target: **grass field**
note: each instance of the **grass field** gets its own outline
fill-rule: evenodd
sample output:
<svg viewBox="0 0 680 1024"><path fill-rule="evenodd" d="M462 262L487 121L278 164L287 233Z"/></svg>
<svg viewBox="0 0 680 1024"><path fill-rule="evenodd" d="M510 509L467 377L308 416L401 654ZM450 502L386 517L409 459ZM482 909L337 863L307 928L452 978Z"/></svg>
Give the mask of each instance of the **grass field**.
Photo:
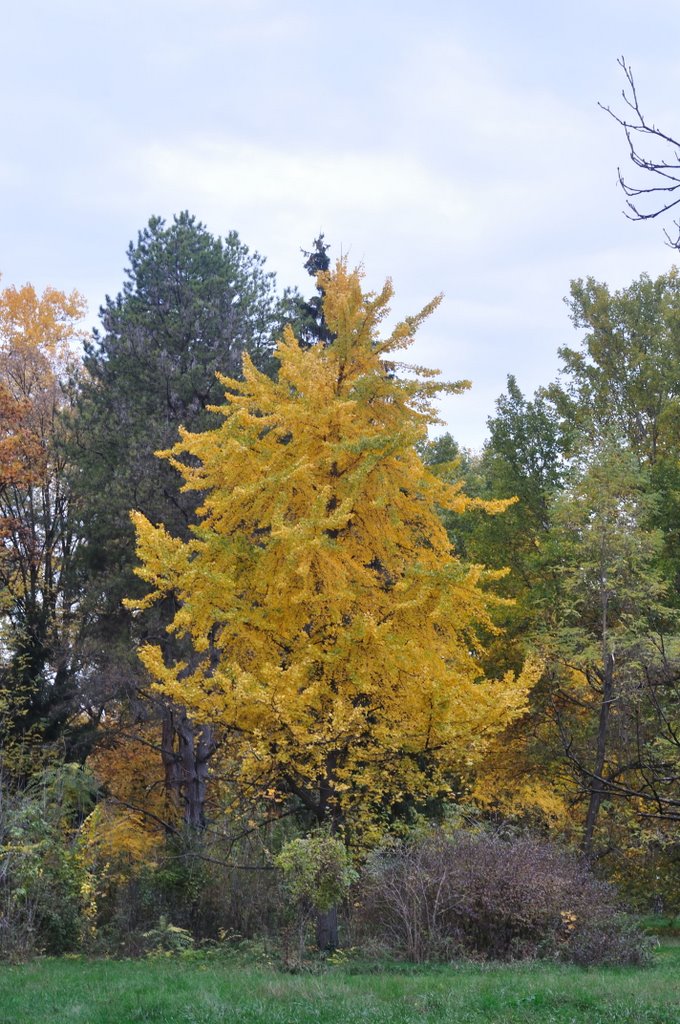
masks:
<svg viewBox="0 0 680 1024"><path fill-rule="evenodd" d="M644 969L617 968L588 970L550 965L475 966L369 972L347 967L330 968L321 974L284 974L268 968L197 960L104 961L48 960L0 968L0 1023L7 1024L128 1024L147 1022L162 1024L328 1024L424 1024L489 1024L665 1024L680 1024L680 945L661 947L652 966Z"/></svg>

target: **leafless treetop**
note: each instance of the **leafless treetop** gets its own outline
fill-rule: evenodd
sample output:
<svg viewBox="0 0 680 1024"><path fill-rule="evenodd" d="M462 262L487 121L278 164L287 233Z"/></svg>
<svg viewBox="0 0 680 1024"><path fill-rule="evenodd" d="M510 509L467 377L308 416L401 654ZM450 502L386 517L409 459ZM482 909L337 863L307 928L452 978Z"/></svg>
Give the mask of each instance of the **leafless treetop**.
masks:
<svg viewBox="0 0 680 1024"><path fill-rule="evenodd" d="M629 147L629 156L634 165L647 173L650 184L642 187L631 185L618 167L618 179L626 198L626 216L633 220L650 220L664 214L680 205L680 142L648 121L641 111L632 70L623 56L618 61L626 77L627 85L622 91L622 97L628 110L621 116L605 105L599 104L624 129ZM674 238L664 229L669 246L680 250L680 218L674 221L677 232ZM641 152L638 146L650 150L655 148L661 155L656 159Z"/></svg>

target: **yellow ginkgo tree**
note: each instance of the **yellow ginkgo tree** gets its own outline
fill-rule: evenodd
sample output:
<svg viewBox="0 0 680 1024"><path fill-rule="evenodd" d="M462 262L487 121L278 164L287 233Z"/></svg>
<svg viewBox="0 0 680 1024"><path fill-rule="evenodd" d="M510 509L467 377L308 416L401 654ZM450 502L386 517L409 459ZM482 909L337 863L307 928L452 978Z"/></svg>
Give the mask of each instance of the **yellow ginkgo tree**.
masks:
<svg viewBox="0 0 680 1024"><path fill-rule="evenodd" d="M431 401L440 391L462 391L468 383L441 384L436 373L394 362L439 300L403 322L384 340L378 331L393 291L388 281L379 294L361 292L361 273L341 262L322 277L325 320L335 340L302 349L289 329L278 344L279 376L274 382L245 359L243 380L221 379L227 392L220 427L201 433L182 432L176 447L161 453L183 475L186 488L203 494L192 539L183 541L137 514L139 574L152 590L135 608L172 596L176 602L171 644L145 646L140 654L157 687L203 722L216 723L238 758L243 785L265 783L298 798L317 820L371 827L407 796L424 799L444 791L482 756L487 742L521 713L536 672L531 668L494 682L483 677L479 632L493 629L483 567L463 564L453 551L437 512L442 507L462 513L472 502L460 489L424 466L415 449L436 417Z"/></svg>

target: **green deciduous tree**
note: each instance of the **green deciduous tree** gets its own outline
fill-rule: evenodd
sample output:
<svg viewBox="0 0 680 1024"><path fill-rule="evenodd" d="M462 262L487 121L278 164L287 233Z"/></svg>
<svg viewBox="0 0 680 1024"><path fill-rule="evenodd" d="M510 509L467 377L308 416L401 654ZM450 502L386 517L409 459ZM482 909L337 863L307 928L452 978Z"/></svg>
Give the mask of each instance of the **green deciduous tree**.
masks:
<svg viewBox="0 0 680 1024"><path fill-rule="evenodd" d="M446 521L450 536L469 559L497 570L508 570L495 587L509 602L499 609L498 620L503 632L487 639L486 670L495 675L519 666L531 651L537 651L536 636L542 623L550 574L550 557L547 544L552 524L551 507L563 486L565 471L563 426L553 404L541 389L529 400L522 393L514 376L508 377L507 391L497 401L495 414L488 419L489 437L480 456L468 459L464 471L467 491L483 499L514 501L502 516L489 517L474 509L457 523L449 517ZM550 718L554 690L549 671L545 671L530 695L530 712L495 740L477 774L475 794L485 805L554 822L564 816L563 753Z"/></svg>
<svg viewBox="0 0 680 1024"><path fill-rule="evenodd" d="M555 672L554 710L556 722L584 807L583 850L592 855L598 816L603 802L630 789L638 790L657 727L649 703L649 681L666 672L674 652L674 617L665 600L666 589L658 567L658 553L663 538L647 526L650 500L647 481L632 453L604 440L581 467L574 467L569 484L552 507L553 527L547 544L550 581L546 588L543 630L539 641Z"/></svg>
<svg viewBox="0 0 680 1024"><path fill-rule="evenodd" d="M654 660L644 659L644 673L638 673L639 700L628 716L628 731L636 736L637 754L628 760L638 766L627 782L630 805L642 814L670 818L677 814L678 754L677 694L680 665L678 661L676 612L680 604L680 556L677 541L677 514L680 490L680 286L677 269L653 280L644 274L627 288L614 292L591 279L573 282L570 307L575 325L586 332L579 349L561 349L566 368L561 386L550 389L559 411L576 424L571 449L583 461L607 439L628 461L629 471L637 465L635 530L621 522L619 546L637 540L636 555L647 560L634 573L648 590L661 586L662 600L636 599L640 619L637 626L638 643L644 647L651 635L656 635ZM609 792L625 798L627 787L610 785ZM618 507L623 509L629 492L623 485ZM608 482L600 473L600 491L605 495ZM632 554L627 563L632 570L635 564Z"/></svg>
<svg viewBox="0 0 680 1024"><path fill-rule="evenodd" d="M532 695L532 712L510 744L497 752L499 769L486 782L487 792L507 781L507 793L517 789L516 779L539 776L543 765L545 782L580 816L584 846L592 854L631 841L631 827L655 814L670 820L676 812L677 786L677 655L678 554L676 545L678 504L680 340L677 274L673 271L653 281L645 275L617 293L591 279L573 282L569 303L574 325L584 333L580 346L560 349L565 366L558 382L543 391L530 413L535 426L539 409L544 422L537 435L530 425L528 405L509 431L522 402L504 402L504 417L492 421L492 437L482 460L485 481L505 479L520 500L498 524L498 535L514 523L517 532L494 545L496 523L482 524L476 536L478 558L488 552L492 566L504 550L513 571L503 584L517 602L506 623L520 649L537 648L546 660L546 673ZM550 472L547 476L540 469L545 451ZM538 789L520 785L528 797ZM490 493L508 496L494 485Z"/></svg>
<svg viewBox="0 0 680 1024"><path fill-rule="evenodd" d="M680 374L680 278L674 269L653 280L645 273L628 287L615 292L592 278L572 282L569 306L574 327L585 332L579 348L561 347L560 352L564 365L559 386L549 389L563 417L575 424L571 445L576 451L587 437L617 434L643 465L654 466L668 454L677 452L680 439Z"/></svg>

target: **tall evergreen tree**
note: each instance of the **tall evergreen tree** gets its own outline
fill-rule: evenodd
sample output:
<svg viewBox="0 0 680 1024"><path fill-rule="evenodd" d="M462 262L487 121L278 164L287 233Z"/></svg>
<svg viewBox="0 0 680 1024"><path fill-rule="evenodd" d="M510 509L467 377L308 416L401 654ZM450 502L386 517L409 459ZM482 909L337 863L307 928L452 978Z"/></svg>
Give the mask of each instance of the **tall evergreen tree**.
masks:
<svg viewBox="0 0 680 1024"><path fill-rule="evenodd" d="M220 399L217 371L239 376L245 351L260 369L271 371L274 337L282 315L275 294L274 275L263 270L264 259L250 252L233 231L223 240L214 237L188 213L181 213L169 227L159 218L153 218L128 250L129 265L123 290L113 299L108 297L101 311L102 328L86 346L78 422L77 483L87 501L84 528L88 576L105 584L107 595L116 607L131 585L134 545L127 512L135 507L155 521L165 522L175 530L185 530L192 515L193 500L179 494L179 477L153 456L157 449L175 442L179 423L198 428L208 426L212 418L206 407Z"/></svg>
<svg viewBox="0 0 680 1024"><path fill-rule="evenodd" d="M330 259L327 252L330 247L324 240L324 236L322 232L314 241L312 251L302 250L305 260L304 267L317 283L317 294L306 300L298 296L295 305L295 332L302 347L307 347L320 342L328 346L335 338L325 319L323 302L324 292L323 276L327 273L330 267Z"/></svg>
<svg viewBox="0 0 680 1024"><path fill-rule="evenodd" d="M122 598L136 592L134 537L128 514L132 508L184 537L194 517L196 497L182 492L180 476L153 453L176 442L179 423L201 430L216 420L208 408L221 397L217 370L239 376L244 353L263 371L273 372L273 342L284 313L276 296L274 275L264 270L264 258L249 251L233 231L223 239L214 237L195 218L184 211L169 224L155 216L128 249L129 264L122 292L106 301L101 310L102 328L87 345L71 456L75 467L74 486L83 508L83 539L81 562L90 699L95 715L113 695L137 693L141 680L134 649L141 638L161 633L173 610L164 606L136 621L123 607ZM166 708L162 746L168 784L188 795L191 790L191 765L203 774L212 744L197 734L181 708ZM193 804L186 812L195 823L203 812Z"/></svg>

